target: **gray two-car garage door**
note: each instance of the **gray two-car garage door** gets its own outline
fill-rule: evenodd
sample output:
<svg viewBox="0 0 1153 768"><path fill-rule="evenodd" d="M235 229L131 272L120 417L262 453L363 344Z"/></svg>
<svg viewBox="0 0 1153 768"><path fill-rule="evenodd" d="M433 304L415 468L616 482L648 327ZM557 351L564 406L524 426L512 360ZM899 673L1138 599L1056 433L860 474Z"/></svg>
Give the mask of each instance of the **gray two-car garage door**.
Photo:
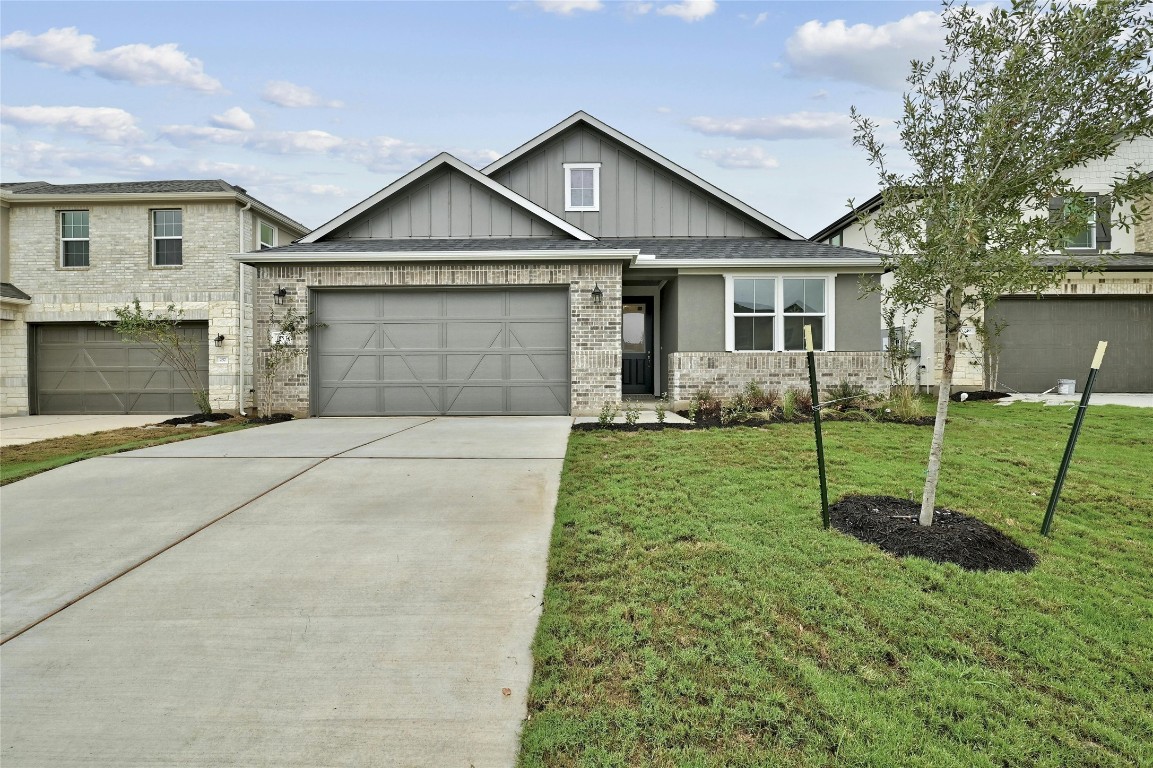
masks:
<svg viewBox="0 0 1153 768"><path fill-rule="evenodd" d="M189 413L198 410L191 390L175 369L160 362L149 345L124 341L113 328L85 322L81 324L47 324L34 327L33 337L35 412L39 414L144 414ZM182 325L180 330L197 356L198 377L203 388L208 389L208 330L206 322L189 322Z"/></svg>
<svg viewBox="0 0 1153 768"><path fill-rule="evenodd" d="M1153 297L1145 296L1001 298L989 316L1007 324L1001 335L1002 346L998 379L1002 388L1024 392L1041 392L1056 387L1058 378L1077 380L1077 391L1081 392L1098 340L1109 341L1107 352L1094 389L1103 392L1153 392Z"/></svg>
<svg viewBox="0 0 1153 768"><path fill-rule="evenodd" d="M418 289L324 290L315 292L316 341L312 361L313 401L317 416L410 415L569 414L569 316L567 288L528 288L524 289Z"/></svg>

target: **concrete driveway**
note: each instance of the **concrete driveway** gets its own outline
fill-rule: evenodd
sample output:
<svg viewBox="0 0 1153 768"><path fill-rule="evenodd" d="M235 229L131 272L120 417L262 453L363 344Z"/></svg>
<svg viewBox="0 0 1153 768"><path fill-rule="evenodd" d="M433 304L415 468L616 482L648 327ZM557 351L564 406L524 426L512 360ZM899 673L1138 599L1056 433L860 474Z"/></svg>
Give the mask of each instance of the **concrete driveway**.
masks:
<svg viewBox="0 0 1153 768"><path fill-rule="evenodd" d="M532 666L529 649L540 611L553 509L571 419L564 417L317 419L281 424L84 461L3 488L0 724L3 766L181 765L186 766L513 766Z"/></svg>

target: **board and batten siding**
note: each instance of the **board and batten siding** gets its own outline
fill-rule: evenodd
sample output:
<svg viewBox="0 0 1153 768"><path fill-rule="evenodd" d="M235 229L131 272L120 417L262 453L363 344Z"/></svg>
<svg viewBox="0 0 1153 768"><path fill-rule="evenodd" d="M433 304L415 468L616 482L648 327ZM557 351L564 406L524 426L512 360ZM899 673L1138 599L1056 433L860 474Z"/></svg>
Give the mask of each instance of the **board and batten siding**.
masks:
<svg viewBox="0 0 1153 768"><path fill-rule="evenodd" d="M546 222L534 217L455 170L447 170L419 183L412 188L363 213L328 239L452 238L571 237Z"/></svg>
<svg viewBox="0 0 1153 768"><path fill-rule="evenodd" d="M773 237L778 235L725 203L655 165L616 141L590 128L577 125L492 176L494 180L596 237ZM565 212L564 163L600 163L600 212Z"/></svg>

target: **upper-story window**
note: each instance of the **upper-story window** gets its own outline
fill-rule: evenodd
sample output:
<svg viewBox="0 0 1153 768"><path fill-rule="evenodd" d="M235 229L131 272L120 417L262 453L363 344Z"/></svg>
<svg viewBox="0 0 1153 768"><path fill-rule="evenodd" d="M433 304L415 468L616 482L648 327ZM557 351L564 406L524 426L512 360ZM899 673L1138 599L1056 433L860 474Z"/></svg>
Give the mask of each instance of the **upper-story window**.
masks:
<svg viewBox="0 0 1153 768"><path fill-rule="evenodd" d="M729 298L727 322L727 349L734 351L804 351L804 325L812 325L814 346L817 351L831 348L828 327L827 294L831 280L823 277L731 276L726 281Z"/></svg>
<svg viewBox="0 0 1153 768"><path fill-rule="evenodd" d="M843 246L843 230L842 230L829 237L824 241L827 244L834 246Z"/></svg>
<svg viewBox="0 0 1153 768"><path fill-rule="evenodd" d="M1087 223L1085 228L1075 236L1070 238L1066 244L1066 248L1073 249L1096 249L1097 214L1096 209L1097 200L1095 196L1086 196L1083 205L1088 209L1089 214ZM1066 201L1065 208L1067 212L1072 209L1073 201Z"/></svg>
<svg viewBox="0 0 1153 768"><path fill-rule="evenodd" d="M61 265L66 268L85 267L90 266L89 211L61 211L60 216L61 258Z"/></svg>
<svg viewBox="0 0 1153 768"><path fill-rule="evenodd" d="M182 211L178 209L152 210L153 265L158 266L182 266Z"/></svg>
<svg viewBox="0 0 1153 768"><path fill-rule="evenodd" d="M564 163L565 191L565 211L599 211L600 207L599 190L599 183L600 163Z"/></svg>
<svg viewBox="0 0 1153 768"><path fill-rule="evenodd" d="M259 224L259 249L262 250L276 247L277 243L277 235L276 228L262 220Z"/></svg>

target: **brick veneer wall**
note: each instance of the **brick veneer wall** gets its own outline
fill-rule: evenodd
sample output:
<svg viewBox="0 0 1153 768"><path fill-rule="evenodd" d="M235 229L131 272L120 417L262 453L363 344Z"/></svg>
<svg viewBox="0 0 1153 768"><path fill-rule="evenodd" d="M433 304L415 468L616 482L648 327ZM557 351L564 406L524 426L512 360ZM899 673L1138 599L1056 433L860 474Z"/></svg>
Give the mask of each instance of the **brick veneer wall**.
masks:
<svg viewBox="0 0 1153 768"><path fill-rule="evenodd" d="M240 324L236 262L229 257L238 249L238 206L235 202L183 203L165 201L157 204L139 203L105 203L22 205L9 209L11 282L33 298L22 317L27 323L86 322L114 320L113 310L139 298L143 309L160 312L174 303L188 320L207 320L209 340L222 333L226 339L221 347L209 346L209 398L213 409L237 409L239 402L238 340ZM2 328L4 393L0 408L4 416L29 412L26 329L16 330L17 323L5 321ZM180 268L151 267L151 209L178 208L183 211L183 264ZM90 223L90 267L69 270L59 265L59 210L88 210ZM242 214L246 242L252 238L252 212ZM244 313L251 329L251 308Z"/></svg>
<svg viewBox="0 0 1153 768"><path fill-rule="evenodd" d="M28 414L27 333L27 325L24 319L26 311L25 307L3 308L0 312L0 416L24 415Z"/></svg>
<svg viewBox="0 0 1153 768"><path fill-rule="evenodd" d="M595 413L605 400L621 400L621 285L622 265L618 262L536 263L495 263L433 263L429 264L363 263L295 265L259 265L256 286L255 311L255 341L259 389L259 371L268 345L271 312L281 317L289 306L301 314L309 311L310 289L341 287L363 287L568 286L570 305L571 412L577 415ZM311 416L309 358L305 354L273 383L273 411L288 411L298 416ZM282 286L288 290L284 307L274 304L273 292ZM591 293L596 284L603 291L602 303L594 305ZM307 337L294 342L307 346Z"/></svg>
<svg viewBox="0 0 1153 768"><path fill-rule="evenodd" d="M708 389L714 396L729 397L742 391L751 381L766 389L779 391L789 388L799 387L807 389L809 385L806 355L789 353L681 352L669 354L668 395L675 402L684 402L703 389ZM845 381L862 386L870 392L880 393L887 392L889 383L885 376L883 353L879 352L819 352L815 354L820 389Z"/></svg>

